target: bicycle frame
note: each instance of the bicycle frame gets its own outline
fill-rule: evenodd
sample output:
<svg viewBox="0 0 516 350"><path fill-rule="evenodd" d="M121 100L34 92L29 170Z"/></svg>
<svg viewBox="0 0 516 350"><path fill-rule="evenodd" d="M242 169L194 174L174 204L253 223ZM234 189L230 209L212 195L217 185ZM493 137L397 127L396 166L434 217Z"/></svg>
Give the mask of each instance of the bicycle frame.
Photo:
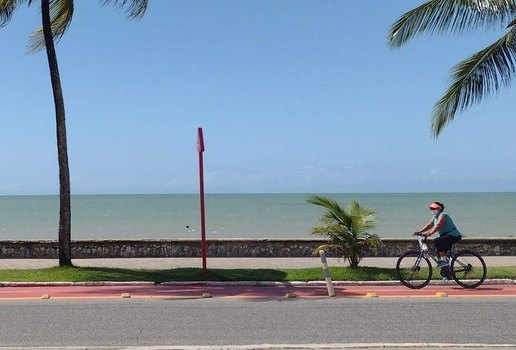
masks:
<svg viewBox="0 0 516 350"><path fill-rule="evenodd" d="M420 253L416 260L415 267L419 268L422 259L424 258L431 259L435 264L439 264L439 258L434 250L428 247L427 240L428 236L419 234L421 235L416 235L419 246ZM440 267L441 271L441 275L443 278L448 280L453 278L451 274L450 267L448 266ZM446 252L446 255L450 260L454 253L453 246L451 249ZM459 262L463 267L465 266Z"/></svg>
<svg viewBox="0 0 516 350"><path fill-rule="evenodd" d="M438 263L437 253L432 249L428 247L427 240L428 237L425 235L416 235L416 236L422 256L431 259L436 263ZM452 245L452 248L446 252L446 256L449 258L453 257L454 253L454 248Z"/></svg>
<svg viewBox="0 0 516 350"><path fill-rule="evenodd" d="M427 236L421 235L417 235L416 237L418 242L420 251L420 255L417 261L418 265L419 263L421 258L425 257L426 258L432 259L433 261L437 263L438 261L435 256L434 251L428 248L428 244L426 243L427 239Z"/></svg>

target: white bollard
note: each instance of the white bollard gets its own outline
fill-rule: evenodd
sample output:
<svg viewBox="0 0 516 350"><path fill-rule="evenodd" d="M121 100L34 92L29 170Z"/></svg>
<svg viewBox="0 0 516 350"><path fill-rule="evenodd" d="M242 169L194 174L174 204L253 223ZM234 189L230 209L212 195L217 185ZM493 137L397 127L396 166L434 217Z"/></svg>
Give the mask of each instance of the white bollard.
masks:
<svg viewBox="0 0 516 350"><path fill-rule="evenodd" d="M331 277L327 263L327 261L324 250L320 250L319 252L321 259L321 260L323 267L323 271L325 278L327 286L328 294L331 297L335 296L335 293L332 282Z"/></svg>

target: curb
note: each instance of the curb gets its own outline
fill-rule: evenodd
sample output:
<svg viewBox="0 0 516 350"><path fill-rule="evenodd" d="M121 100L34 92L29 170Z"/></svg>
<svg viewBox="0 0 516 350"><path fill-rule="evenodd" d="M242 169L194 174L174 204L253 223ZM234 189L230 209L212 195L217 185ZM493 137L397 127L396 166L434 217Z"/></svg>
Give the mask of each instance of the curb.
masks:
<svg viewBox="0 0 516 350"><path fill-rule="evenodd" d="M307 350L328 350L351 349L391 349L395 350L406 349L468 349L476 350L481 349L514 349L516 344L497 344L475 343L332 343L328 344L267 344L245 345L216 345L208 346L204 345L200 346L185 345L161 346L97 346L50 347L16 347L16 349L23 350L91 350L97 349L108 350L298 350L302 349ZM0 346L0 350L9 350L13 347L6 348Z"/></svg>
<svg viewBox="0 0 516 350"><path fill-rule="evenodd" d="M130 281L126 282L108 281L100 281L96 282L92 281L90 282L0 282L0 287L40 287L51 286L55 287L80 286L136 286L140 285L143 286L156 285L156 283L148 281Z"/></svg>
<svg viewBox="0 0 516 350"><path fill-rule="evenodd" d="M169 286L178 285L197 285L220 286L228 285L229 286L266 286L289 287L303 287L307 286L322 287L326 287L326 281L292 281L288 282L272 281L233 281L229 282L215 281L180 282L170 281L160 283L159 285ZM334 281L331 283L335 286L394 286L403 285L398 281ZM516 280L508 279L486 279L483 283L483 285L516 284ZM437 280L431 280L430 285L452 285L456 282L452 280L447 281Z"/></svg>
<svg viewBox="0 0 516 350"><path fill-rule="evenodd" d="M256 286L279 287L326 287L326 281L292 281L288 282L272 281L231 281L227 282L219 281L173 281L158 283L147 281L129 281L125 282L107 281L89 282L0 282L0 287L41 287L50 286L54 287L79 286L164 286L182 286L195 285L218 286ZM394 286L401 285L400 281L332 281L333 286ZM486 279L482 285L516 284L516 280L508 279ZM448 281L436 280L432 280L429 285L452 285L456 283L452 280Z"/></svg>

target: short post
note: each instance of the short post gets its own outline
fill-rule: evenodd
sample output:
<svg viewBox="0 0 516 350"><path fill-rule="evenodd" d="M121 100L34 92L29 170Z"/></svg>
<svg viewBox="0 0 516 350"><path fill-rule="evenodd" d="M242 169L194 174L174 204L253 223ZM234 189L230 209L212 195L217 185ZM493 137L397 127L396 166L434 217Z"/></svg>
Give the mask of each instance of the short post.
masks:
<svg viewBox="0 0 516 350"><path fill-rule="evenodd" d="M323 267L323 271L325 278L329 297L333 297L335 296L335 292L333 286L331 277L327 262L327 261L324 250L320 250L319 252L321 260Z"/></svg>

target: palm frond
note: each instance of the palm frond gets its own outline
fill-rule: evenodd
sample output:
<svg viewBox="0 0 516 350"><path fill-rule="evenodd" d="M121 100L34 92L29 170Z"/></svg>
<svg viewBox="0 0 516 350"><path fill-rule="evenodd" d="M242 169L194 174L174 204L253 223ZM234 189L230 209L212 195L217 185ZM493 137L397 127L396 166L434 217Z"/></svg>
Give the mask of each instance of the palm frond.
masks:
<svg viewBox="0 0 516 350"><path fill-rule="evenodd" d="M111 4L117 7L122 8L126 8L125 11L129 18L139 18L143 17L148 6L148 0L100 0L105 5Z"/></svg>
<svg viewBox="0 0 516 350"><path fill-rule="evenodd" d="M329 240L336 242L341 241L347 236L351 235L348 229L342 226L343 225L339 225L333 224L335 225L330 225L319 227L312 227L312 234L321 236L329 238Z"/></svg>
<svg viewBox="0 0 516 350"><path fill-rule="evenodd" d="M30 0L0 0L0 27L7 25L10 21L15 11L19 6L28 1L30 5Z"/></svg>
<svg viewBox="0 0 516 350"><path fill-rule="evenodd" d="M409 11L401 16L392 26L388 34L388 42L391 47L400 47L415 36L426 32L430 34L450 32L455 33L460 33L476 29L482 30L486 28L490 28L498 25L502 28L506 26L507 22L514 18L516 14L516 0L431 0Z"/></svg>
<svg viewBox="0 0 516 350"><path fill-rule="evenodd" d="M325 213L321 216L320 221L324 224L328 225L334 223L332 222L337 222L347 227L349 227L351 220L345 210L336 201L326 197L318 195L314 195L307 200L308 203L314 204L323 208L326 209Z"/></svg>
<svg viewBox="0 0 516 350"><path fill-rule="evenodd" d="M378 244L380 243L380 237L378 236L379 235L366 233L363 237L363 242L364 246L369 247L374 247Z"/></svg>
<svg viewBox="0 0 516 350"><path fill-rule="evenodd" d="M314 255L318 255L321 250L323 250L327 251L331 249L334 250L337 248L339 248L331 244L323 244L314 249L313 253Z"/></svg>
<svg viewBox="0 0 516 350"><path fill-rule="evenodd" d="M360 206L359 203L353 200L349 207L349 215L353 218L352 223L352 231L355 237L359 237L364 231L377 227L374 219L376 212L374 209Z"/></svg>
<svg viewBox="0 0 516 350"><path fill-rule="evenodd" d="M452 81L447 91L435 105L432 120L432 133L436 137L440 134L445 126L453 120L457 112L460 112L490 95L509 85L516 72L516 27L512 27L504 36L491 45L456 65L452 70Z"/></svg>
<svg viewBox="0 0 516 350"><path fill-rule="evenodd" d="M72 20L74 9L74 0L50 0L50 13L52 34L55 41L58 42L66 32ZM29 51L34 52L42 50L45 46L44 36L42 27L32 33L28 45Z"/></svg>

